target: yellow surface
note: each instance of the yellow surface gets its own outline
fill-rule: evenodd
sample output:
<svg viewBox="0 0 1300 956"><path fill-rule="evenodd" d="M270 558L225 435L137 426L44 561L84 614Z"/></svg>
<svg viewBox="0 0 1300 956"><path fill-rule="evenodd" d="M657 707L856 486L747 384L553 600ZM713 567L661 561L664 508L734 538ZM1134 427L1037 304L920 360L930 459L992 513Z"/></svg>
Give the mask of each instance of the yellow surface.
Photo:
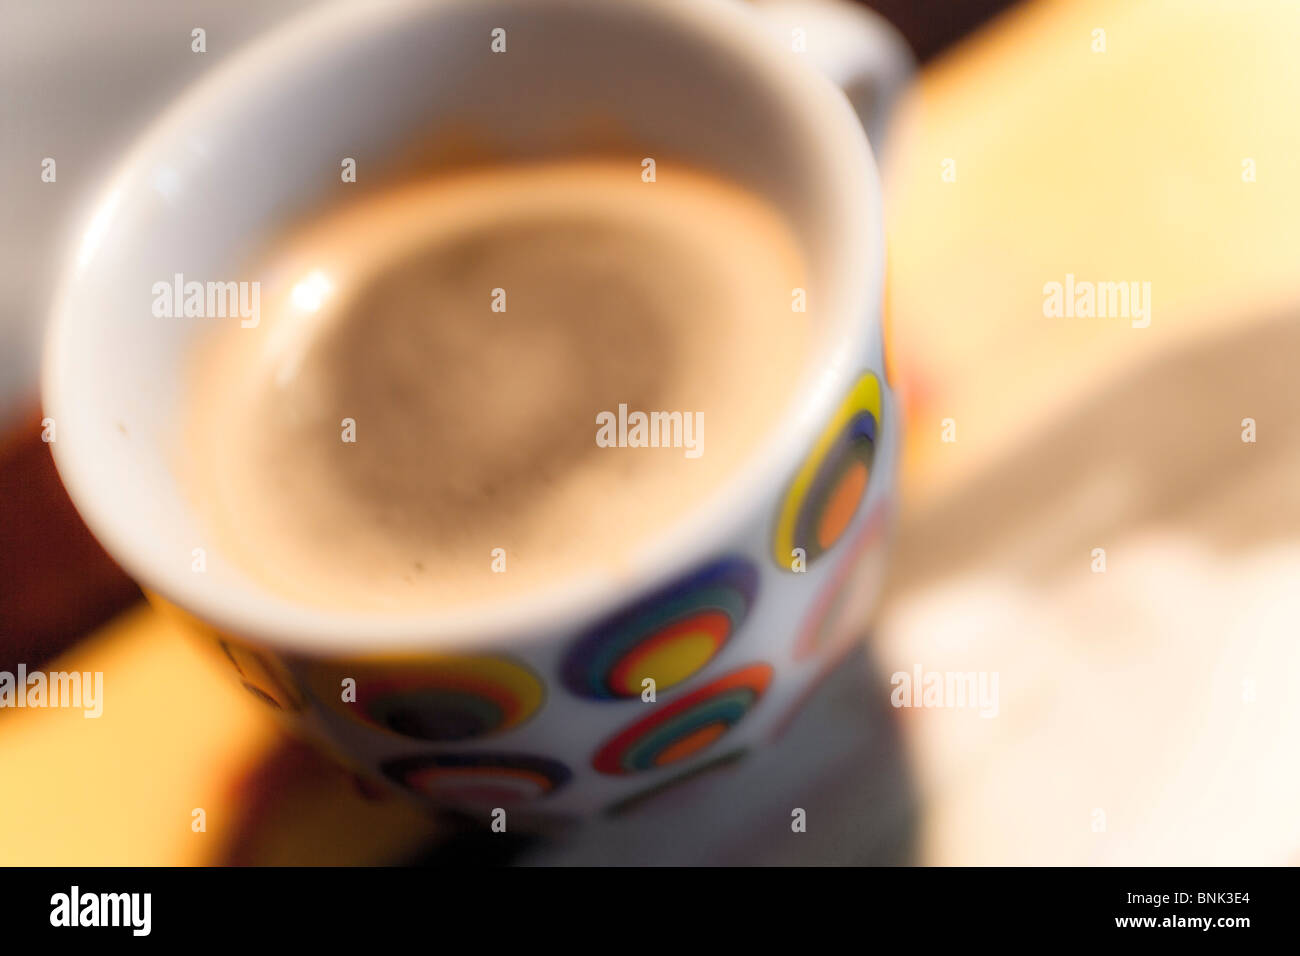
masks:
<svg viewBox="0 0 1300 956"><path fill-rule="evenodd" d="M1123 533L1162 509L1163 485L1136 500L1124 480L1136 467L1213 441L1194 432L1180 444L1161 437L1161 422L1127 434L1138 458L1110 449L1115 466L1057 500L998 496L1028 470L1067 487L1071 473L1054 474L1053 421L1126 380L1130 408L1103 407L1119 428L1143 415L1140 370L1189 343L1238 330L1247 338L1296 305L1300 254L1300 4L1280 2L1104 2L1034 3L1007 16L927 71L890 148L890 281L899 372L911 403L902 546L880 653L885 670L947 667L1001 670L1005 719L982 722L952 712L905 715L925 806L924 858L939 862L1282 862L1298 853L1293 689L1300 662L1272 616L1300 559L1281 545L1225 555L1184 539L1131 541ZM271 718L153 612L142 607L95 635L49 668L105 671L105 716L87 721L75 710L0 713L0 863L205 863L230 858L240 780L276 754ZM370 862L393 857L427 826L405 809L362 801L345 784L331 778L273 813L249 859ZM1274 391L1222 403L1223 456L1242 453L1235 422L1254 412L1275 440L1249 450L1270 466L1207 486L1167 520L1218 528L1262 508L1250 529L1295 516L1272 505L1293 463L1276 450L1277 435L1294 436L1294 413ZM1154 316L1145 330L1111 319L1045 319L1042 286L1069 273L1093 281L1151 281ZM966 513L1008 520L1037 503L1049 536L977 534L961 524ZM1162 387L1207 390L1205 370L1177 365ZM1110 545L1113 570L1104 578L1086 576L1088 547ZM1259 332L1262 354L1237 360L1263 361L1295 339ZM954 418L959 441L941 443L941 421ZM193 808L207 810L207 833L191 832ZM940 559L966 563L964 575L935 570ZM1092 53L1093 29L1106 30L1106 53ZM1241 181L1245 158L1256 161L1257 182ZM955 160L956 182L943 182L943 160ZM1234 503L1228 519L1213 513L1218 500ZM1103 833L1090 827L1099 808L1109 821ZM1241 709L1246 685L1257 708Z"/></svg>
<svg viewBox="0 0 1300 956"><path fill-rule="evenodd" d="M253 793L243 785L269 761L279 759L284 740L268 709L244 691L168 619L142 604L41 670L99 671L104 673L103 713L91 720L76 708L7 711L0 720L0 865L180 865L242 861L265 863L375 863L391 858L432 832L428 821L400 800L364 800L346 775L307 758L308 772L280 782L275 797L263 805L254 847L236 841ZM206 830L194 830L195 809L204 810Z"/></svg>
<svg viewBox="0 0 1300 956"><path fill-rule="evenodd" d="M894 334L903 377L920 376L907 477L912 501L958 482L1107 377L1206 333L1274 315L1282 304L1297 302L1300 245L1300 4L1281 0L1171 0L1156 2L1090 0L1076 3L1033 3L1008 12L989 30L928 69L886 154L890 162L889 223ZM1046 319L1042 312L1044 284L1071 274L1092 281L1150 281L1153 319L1145 330L1116 319ZM940 422L957 417L959 442L940 444ZM1092 53L1093 29L1105 29L1106 53ZM1243 159L1255 160L1257 182L1242 182ZM955 183L941 177L946 159L955 160Z"/></svg>
<svg viewBox="0 0 1300 956"><path fill-rule="evenodd" d="M104 677L103 713L99 719L87 719L79 709L12 710L0 716L0 761L5 782L0 791L0 865L68 864L123 865L200 862L219 858L230 838L236 807L232 802L235 776L275 743L275 728L252 699L211 667L207 659L154 612L142 605L41 670L103 671ZM191 830L194 808L206 810L207 832Z"/></svg>

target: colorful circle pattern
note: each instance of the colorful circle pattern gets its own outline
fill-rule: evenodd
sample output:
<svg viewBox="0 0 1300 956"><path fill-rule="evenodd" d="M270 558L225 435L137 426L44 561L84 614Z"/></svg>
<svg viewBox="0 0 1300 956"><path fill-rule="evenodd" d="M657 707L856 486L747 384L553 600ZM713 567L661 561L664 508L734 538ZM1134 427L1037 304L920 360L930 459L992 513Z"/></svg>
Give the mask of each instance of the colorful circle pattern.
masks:
<svg viewBox="0 0 1300 956"><path fill-rule="evenodd" d="M845 557L813 605L794 647L793 658L797 661L818 659L814 676L777 723L770 736L774 741L782 736L825 681L868 633L871 614L875 607L883 580L885 552L885 536L891 504L885 500L874 508L851 543Z"/></svg>
<svg viewBox="0 0 1300 956"><path fill-rule="evenodd" d="M612 817L619 816L642 807L694 780L737 765L745 756L748 750L740 748L702 762L678 774L622 799L606 808L605 814Z"/></svg>
<svg viewBox="0 0 1300 956"><path fill-rule="evenodd" d="M312 683L315 693L340 715L403 737L436 742L464 741L511 730L529 719L543 703L543 683L519 663L499 657L443 656L394 661L336 662L315 672ZM342 700L342 681L351 676L356 682L356 701Z"/></svg>
<svg viewBox="0 0 1300 956"><path fill-rule="evenodd" d="M561 670L565 686L580 697L604 700L633 698L642 694L642 680L653 678L657 692L682 682L705 666L740 627L754 604L758 580L757 568L741 558L727 557L711 564L600 623L577 642L566 657Z"/></svg>
<svg viewBox="0 0 1300 956"><path fill-rule="evenodd" d="M436 803L482 807L516 805L544 798L567 783L572 775L569 769L557 761L535 755L482 753L448 753L417 755L393 759L383 765L383 772L396 783Z"/></svg>
<svg viewBox="0 0 1300 956"><path fill-rule="evenodd" d="M773 670L769 664L759 663L742 668L706 685L667 705L657 705L654 713L636 722L605 743L593 758L593 767L602 773L614 775L632 774L669 765L699 753L722 737L754 707L771 682Z"/></svg>
<svg viewBox="0 0 1300 956"><path fill-rule="evenodd" d="M828 652L833 653L846 644L850 644L865 631L878 597L884 574L884 535L889 505L882 500L870 513L850 544L843 560L835 569L833 576L818 596L806 620L794 649L794 659L801 660Z"/></svg>
<svg viewBox="0 0 1300 956"><path fill-rule="evenodd" d="M882 420L882 391L878 378L868 371L862 375L836 412L792 482L780 506L774 539L773 554L778 565L790 571L794 549L803 549L808 567L837 543L849 526L867 492Z"/></svg>

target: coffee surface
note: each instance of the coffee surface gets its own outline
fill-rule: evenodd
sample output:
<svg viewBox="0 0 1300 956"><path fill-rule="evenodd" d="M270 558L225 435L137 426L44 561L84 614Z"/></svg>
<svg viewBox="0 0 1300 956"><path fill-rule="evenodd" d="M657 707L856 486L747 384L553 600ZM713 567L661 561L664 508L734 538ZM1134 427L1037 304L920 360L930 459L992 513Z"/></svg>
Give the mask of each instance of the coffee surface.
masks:
<svg viewBox="0 0 1300 956"><path fill-rule="evenodd" d="M702 504L754 452L786 405L807 360L810 314L792 309L792 292L805 284L804 265L792 232L775 210L740 188L693 170L661 165L656 183L642 182L640 161L608 159L491 168L447 175L377 193L311 221L277 242L253 273L261 282L261 317L255 329L227 322L197 348L186 422L186 480L215 546L267 588L313 606L364 611L409 612L461 606L538 590L587 570L612 567ZM681 413L656 435L679 440L677 447L602 447L598 433L618 441L620 417L635 426L635 412Z"/></svg>

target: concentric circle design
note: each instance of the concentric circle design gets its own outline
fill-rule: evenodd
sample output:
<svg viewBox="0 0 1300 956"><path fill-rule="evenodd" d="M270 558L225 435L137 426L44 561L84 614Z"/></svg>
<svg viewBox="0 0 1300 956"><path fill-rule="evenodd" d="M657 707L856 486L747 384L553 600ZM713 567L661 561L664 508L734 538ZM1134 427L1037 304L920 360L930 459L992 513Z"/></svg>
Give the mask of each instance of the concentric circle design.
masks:
<svg viewBox="0 0 1300 956"><path fill-rule="evenodd" d="M780 567L791 571L795 549L803 549L808 567L834 546L846 531L866 494L882 421L882 393L879 381L872 372L862 375L838 409L788 488L778 512L773 548L774 558Z"/></svg>
<svg viewBox="0 0 1300 956"><path fill-rule="evenodd" d="M572 775L569 769L557 761L537 755L480 753L448 753L417 755L389 760L382 766L383 772L396 783L436 803L482 807L516 805L544 798L568 782Z"/></svg>
<svg viewBox="0 0 1300 956"><path fill-rule="evenodd" d="M600 623L575 643L562 664L562 677L569 690L582 697L605 700L638 697L642 692L642 681L652 677L659 692L692 676L707 664L743 623L754 603L759 573L749 561L729 556L699 570Z"/></svg>
<svg viewBox="0 0 1300 956"><path fill-rule="evenodd" d="M771 733L770 740L781 738L828 677L838 669L869 630L870 616L875 607L883 580L885 553L885 535L892 503L883 499L867 517L862 527L848 547L845 557L814 603L795 643L793 656L796 661L817 660L816 670L793 704L789 705Z"/></svg>
<svg viewBox="0 0 1300 956"><path fill-rule="evenodd" d="M605 813L609 816L620 816L649 803L691 781L737 764L744 758L747 752L746 748L740 748L702 762L678 774L622 799L606 808Z"/></svg>
<svg viewBox="0 0 1300 956"><path fill-rule="evenodd" d="M656 705L653 713L631 725L604 744L592 760L595 769L605 774L618 775L630 774L670 765L702 751L723 736L751 710L770 684L773 670L769 664L761 663L745 667L702 687L667 705Z"/></svg>
<svg viewBox="0 0 1300 956"><path fill-rule="evenodd" d="M835 569L833 576L820 593L806 619L794 648L794 659L801 660L828 653L832 654L864 633L878 598L883 578L885 555L884 540L889 504L882 500L870 513L852 541L842 561Z"/></svg>
<svg viewBox="0 0 1300 956"><path fill-rule="evenodd" d="M428 656L412 660L361 662L335 662L313 671L312 690L336 712L361 723L412 739L441 742L470 740L513 729L529 719L541 705L544 693L542 682L521 664L499 657ZM355 701L343 699L343 682L347 677L356 680Z"/></svg>

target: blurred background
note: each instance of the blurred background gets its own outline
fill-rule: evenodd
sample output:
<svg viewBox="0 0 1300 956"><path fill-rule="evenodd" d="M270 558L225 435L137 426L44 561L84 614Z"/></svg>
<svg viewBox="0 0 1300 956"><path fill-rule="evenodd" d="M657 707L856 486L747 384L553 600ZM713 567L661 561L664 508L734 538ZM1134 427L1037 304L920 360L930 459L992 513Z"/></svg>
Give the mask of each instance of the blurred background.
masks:
<svg viewBox="0 0 1300 956"><path fill-rule="evenodd" d="M901 513L887 596L862 653L833 674L777 746L621 818L533 837L492 837L376 793L280 733L273 718L153 610L93 542L65 498L40 435L37 384L41 332L62 255L112 164L169 99L245 42L310 2L0 0L0 236L0 666L114 672L102 719L70 711L0 711L0 864L423 863L571 863L1300 864L1300 387L1300 5L1288 0L1091 0L872 2L909 39L921 68L884 141L892 359L908 416ZM971 709L890 708L890 675L917 669L998 674L998 716ZM1150 326L1121 319L1044 317L1045 284L1082 281L1151 283ZM755 841L754 827L788 818L791 805L809 809L808 834ZM207 54L190 53L190 29L207 30ZM40 182L44 156L57 157L58 183ZM191 831L191 808L207 809L207 832Z"/></svg>

